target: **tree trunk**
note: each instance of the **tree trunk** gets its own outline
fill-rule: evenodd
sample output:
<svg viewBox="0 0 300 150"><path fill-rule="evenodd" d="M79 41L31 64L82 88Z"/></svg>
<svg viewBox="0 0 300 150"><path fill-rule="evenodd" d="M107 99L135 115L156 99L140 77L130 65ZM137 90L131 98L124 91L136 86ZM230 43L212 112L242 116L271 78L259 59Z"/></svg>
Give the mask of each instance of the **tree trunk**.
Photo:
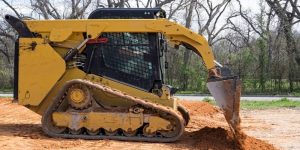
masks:
<svg viewBox="0 0 300 150"><path fill-rule="evenodd" d="M189 50L187 50L184 52L184 56L183 61L184 64L183 68L184 66L183 79L183 90L186 90L188 87L188 77L187 70L186 70L189 65L189 61L191 53L191 51ZM194 8L196 3L196 0L192 0L190 3L189 8L187 13L187 17L185 25L186 28L190 28L191 26L192 17Z"/></svg>
<svg viewBox="0 0 300 150"><path fill-rule="evenodd" d="M125 2L124 0L120 0L119 4L119 8L124 8Z"/></svg>
<svg viewBox="0 0 300 150"><path fill-rule="evenodd" d="M285 35L286 43L286 48L288 55L288 60L289 64L288 71L289 89L289 92L293 92L294 88L293 84L294 76L294 66L295 54L297 50L296 49L296 44L295 40L293 36L292 29L292 19L288 19L284 25L284 27L283 25Z"/></svg>
<svg viewBox="0 0 300 150"><path fill-rule="evenodd" d="M191 26L192 17L194 8L196 3L196 0L192 0L189 6L189 11L188 9L187 17L185 25L186 28L190 28ZM185 51L184 54L184 64L188 64L189 57L190 53L190 51Z"/></svg>

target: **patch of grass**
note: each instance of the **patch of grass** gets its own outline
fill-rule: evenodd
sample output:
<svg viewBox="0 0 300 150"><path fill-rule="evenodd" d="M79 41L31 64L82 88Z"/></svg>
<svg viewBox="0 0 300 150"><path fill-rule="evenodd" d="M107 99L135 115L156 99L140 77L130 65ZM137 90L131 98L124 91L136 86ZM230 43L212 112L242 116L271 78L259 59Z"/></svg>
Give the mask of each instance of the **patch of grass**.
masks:
<svg viewBox="0 0 300 150"><path fill-rule="evenodd" d="M0 96L0 98L13 98L10 96Z"/></svg>
<svg viewBox="0 0 300 150"><path fill-rule="evenodd" d="M256 101L242 100L240 104L240 109L268 109L285 108L300 108L300 101L296 101L290 100L287 98L283 98L279 100L267 101ZM216 105L216 101L213 99L206 97L201 101L207 102L213 105Z"/></svg>
<svg viewBox="0 0 300 150"><path fill-rule="evenodd" d="M300 92L295 92L291 94L295 95L294 96L300 97Z"/></svg>
<svg viewBox="0 0 300 150"><path fill-rule="evenodd" d="M176 94L198 94L200 92L194 91L177 91Z"/></svg>
<svg viewBox="0 0 300 150"><path fill-rule="evenodd" d="M13 91L13 89L8 89L4 88L6 89L0 89L0 93L12 93Z"/></svg>
<svg viewBox="0 0 300 150"><path fill-rule="evenodd" d="M0 96L0 98L12 98L14 96Z"/></svg>
<svg viewBox="0 0 300 150"><path fill-rule="evenodd" d="M267 109L284 108L293 108L300 107L300 102L298 101L293 101L286 98L283 98L279 100L267 101L241 101L241 109Z"/></svg>
<svg viewBox="0 0 300 150"><path fill-rule="evenodd" d="M206 97L201 101L207 102L213 105L216 105L216 101L213 99Z"/></svg>

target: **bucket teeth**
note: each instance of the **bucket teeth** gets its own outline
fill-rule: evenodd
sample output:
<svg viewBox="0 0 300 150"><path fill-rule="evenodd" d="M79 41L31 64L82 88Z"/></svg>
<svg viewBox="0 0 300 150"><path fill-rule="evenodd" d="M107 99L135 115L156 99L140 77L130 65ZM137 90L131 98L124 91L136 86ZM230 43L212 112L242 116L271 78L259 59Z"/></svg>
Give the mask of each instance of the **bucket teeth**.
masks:
<svg viewBox="0 0 300 150"><path fill-rule="evenodd" d="M241 86L241 81L237 77L233 77L233 78L219 80L211 81L207 82L207 86L210 92L216 101L217 105L222 109L226 120L233 131L235 134L240 128L240 118L239 114L240 106Z"/></svg>

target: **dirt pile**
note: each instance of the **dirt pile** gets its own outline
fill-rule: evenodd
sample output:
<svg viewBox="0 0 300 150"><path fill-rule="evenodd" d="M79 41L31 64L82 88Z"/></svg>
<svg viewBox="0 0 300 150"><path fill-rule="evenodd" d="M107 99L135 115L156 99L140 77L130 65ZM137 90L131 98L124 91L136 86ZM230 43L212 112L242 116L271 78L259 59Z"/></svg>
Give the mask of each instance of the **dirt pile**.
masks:
<svg viewBox="0 0 300 150"><path fill-rule="evenodd" d="M275 150L276 148L272 145L265 142L261 140L250 137L244 134L240 139L240 144L236 141L234 139L233 135L230 131L226 130L223 128L215 128L205 127L197 131L191 132L189 136L190 136L191 140L193 139L193 146L191 146L195 149L215 149L213 150L233 149L254 150L252 149L267 150Z"/></svg>
<svg viewBox="0 0 300 150"><path fill-rule="evenodd" d="M181 104L187 108L188 109L191 116L198 115L204 116L208 116L213 115L217 113L221 113L221 110L218 108L206 102L187 101L180 101L180 105Z"/></svg>
<svg viewBox="0 0 300 150"><path fill-rule="evenodd" d="M195 141L194 148L205 149L243 149L248 150L257 149L270 150L277 149L272 145L267 143L261 140L253 138L248 136L240 130L237 134L237 139L230 130L228 125L223 123L226 122L224 116L219 116L223 113L220 109L206 102L199 102L181 101L180 103L188 109L190 113L192 122L186 129L192 131L189 136Z"/></svg>
<svg viewBox="0 0 300 150"><path fill-rule="evenodd" d="M237 149L275 149L273 146L265 142L243 134L240 139L241 146L238 145L228 127L223 115L219 109L205 102L199 102L181 101L181 104L188 108L191 115L191 120L182 137L177 141L173 143L158 143L136 142L130 142L107 140L100 140L62 139L49 137L42 132L40 121L41 117L38 115L22 106L20 106L16 103L12 103L10 99L0 99L0 145L1 149L23 149L21 150L30 149L94 149L98 148L105 149L162 149L166 150L179 149Z"/></svg>

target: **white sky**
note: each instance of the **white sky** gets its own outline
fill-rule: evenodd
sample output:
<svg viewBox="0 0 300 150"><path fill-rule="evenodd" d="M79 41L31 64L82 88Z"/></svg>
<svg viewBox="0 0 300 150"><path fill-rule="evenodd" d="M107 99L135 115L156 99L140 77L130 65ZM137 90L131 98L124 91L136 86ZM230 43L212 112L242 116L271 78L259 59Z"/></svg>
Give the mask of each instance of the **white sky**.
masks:
<svg viewBox="0 0 300 150"><path fill-rule="evenodd" d="M32 16L37 19L39 19L39 16L34 16L30 13L32 13L32 10L30 8L30 0L7 0L17 11L26 16ZM242 4L244 9L248 9L251 10L251 13L257 13L259 9L258 5L259 1L260 0L240 0ZM230 6L228 8L221 18L217 25L221 26L221 25L225 23L225 19L232 11L232 9L238 9L237 4L234 0L232 0L233 4ZM0 16L4 16L6 14L10 14L14 15L13 11L6 6L1 0L0 3ZM61 0L49 0L54 3L54 7L61 7L61 11L62 10L69 4L62 3ZM178 19L176 19L179 23L183 23L185 22L185 18L183 13L176 13L175 17ZM192 31L193 29L196 33L198 29L197 20L197 18L193 18L194 22L192 24ZM213 3L216 4L221 0L212 0ZM203 17L204 20L207 18ZM3 19L1 18L0 18L1 21ZM233 20L236 21L240 21L238 20Z"/></svg>
<svg viewBox="0 0 300 150"><path fill-rule="evenodd" d="M31 15L30 4L30 0L7 0L13 7L23 14L26 15L30 16ZM244 7L251 10L256 11L258 10L258 4L259 0L241 0L243 7ZM5 13L13 14L13 12L7 7L6 6L1 0L0 3L0 14L7 14ZM62 8L67 4L61 3L53 3L57 5L55 7L61 6ZM56 1L58 2L60 0L50 0L52 1ZM213 0L213 2L220 1L218 0Z"/></svg>
<svg viewBox="0 0 300 150"><path fill-rule="evenodd" d="M30 0L7 0L16 10L26 16L32 16L32 11L30 8ZM259 1L261 0L240 0L243 8L243 10L249 10L252 16L259 11ZM220 27L225 21L226 16L228 16L234 10L238 10L238 6L235 0L231 0L232 4L231 6L230 4L226 11L221 18L217 25ZM10 14L14 15L13 11L10 9L0 0L0 16L4 16L6 14ZM68 7L66 3L62 3L62 0L49 0L54 3L54 7L61 7L61 11L63 8ZM177 20L180 24L185 22L185 18L183 13L176 13L176 17L179 19ZM196 33L198 29L197 20L197 18L193 18L194 22L192 24L192 28ZM234 19L235 23L239 24L244 25L244 21L240 19ZM212 1L215 5L216 3L221 0L212 0ZM33 16L34 18L39 19L39 16ZM91 11L87 11L88 15L92 10L89 10ZM0 17L0 21L4 19ZM205 20L205 16L203 19ZM297 29L299 25L298 24Z"/></svg>

